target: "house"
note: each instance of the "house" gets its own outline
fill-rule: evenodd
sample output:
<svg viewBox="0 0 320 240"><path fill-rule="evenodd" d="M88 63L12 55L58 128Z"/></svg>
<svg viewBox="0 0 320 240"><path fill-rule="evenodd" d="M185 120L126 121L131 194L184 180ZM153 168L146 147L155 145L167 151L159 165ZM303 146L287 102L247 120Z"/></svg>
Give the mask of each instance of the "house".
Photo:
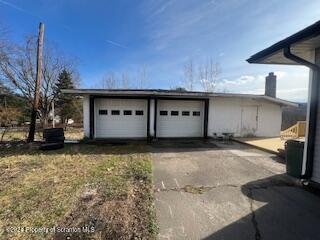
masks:
<svg viewBox="0 0 320 240"><path fill-rule="evenodd" d="M156 90L148 89L144 90L94 89L66 89L62 91L67 94L74 94L83 97L83 112L84 136L92 139L111 138L163 138L212 137L227 133L236 136L251 136L268 137L279 136L281 128L282 106L297 106L296 104L276 98L276 76L271 72L266 79L266 95L196 92L168 90Z"/></svg>
<svg viewBox="0 0 320 240"><path fill-rule="evenodd" d="M320 118L319 104L320 98L319 91L320 71L319 73L320 59L320 20L312 25L263 50L250 57L247 61L250 63L269 64L275 64L298 65L305 66L310 69L308 98L307 115L306 138L304 148L302 172L302 177L316 183L320 183L320 126L319 122Z"/></svg>

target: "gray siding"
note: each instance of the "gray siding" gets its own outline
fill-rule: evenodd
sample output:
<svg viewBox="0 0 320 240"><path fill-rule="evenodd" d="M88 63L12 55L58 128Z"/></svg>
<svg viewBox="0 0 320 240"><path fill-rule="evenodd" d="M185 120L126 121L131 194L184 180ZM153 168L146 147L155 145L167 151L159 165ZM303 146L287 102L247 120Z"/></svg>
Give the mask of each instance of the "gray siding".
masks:
<svg viewBox="0 0 320 240"><path fill-rule="evenodd" d="M313 167L312 178L313 181L320 183L320 112L319 108L320 104L320 94L318 94L318 102L317 121L317 125L315 130L316 132L315 142L314 151ZM320 53L319 49L316 49L315 55L315 60L316 64L319 64L320 62ZM318 93L320 90L320 89L318 89Z"/></svg>
<svg viewBox="0 0 320 240"><path fill-rule="evenodd" d="M317 119L316 136L315 142L314 157L313 167L312 180L319 183L320 183L320 123L320 112L318 109L317 115ZM318 96L318 106L320 106L320 100Z"/></svg>

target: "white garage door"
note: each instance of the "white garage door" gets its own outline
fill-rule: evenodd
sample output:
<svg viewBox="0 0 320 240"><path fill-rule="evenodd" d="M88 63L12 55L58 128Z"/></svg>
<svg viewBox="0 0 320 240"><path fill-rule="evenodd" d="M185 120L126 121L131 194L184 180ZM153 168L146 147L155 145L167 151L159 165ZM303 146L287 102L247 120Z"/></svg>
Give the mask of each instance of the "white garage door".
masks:
<svg viewBox="0 0 320 240"><path fill-rule="evenodd" d="M204 104L203 101L177 100L158 100L157 115L157 137L203 137L204 108Z"/></svg>
<svg viewBox="0 0 320 240"><path fill-rule="evenodd" d="M147 100L137 99L107 99L99 98L95 100L95 138L140 138L147 137Z"/></svg>

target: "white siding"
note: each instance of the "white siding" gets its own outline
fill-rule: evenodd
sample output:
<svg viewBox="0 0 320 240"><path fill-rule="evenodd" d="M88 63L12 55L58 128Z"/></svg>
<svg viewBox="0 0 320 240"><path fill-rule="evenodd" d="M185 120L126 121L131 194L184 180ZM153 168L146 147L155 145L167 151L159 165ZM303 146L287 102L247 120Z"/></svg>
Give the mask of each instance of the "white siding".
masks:
<svg viewBox="0 0 320 240"><path fill-rule="evenodd" d="M241 136L252 135L253 133L252 129L255 129L254 135L260 137L269 137L280 136L282 112L280 106L275 104L269 103L263 100L254 100L237 98L217 97L215 98L210 98L209 109L208 136L213 136L214 133L220 134L224 132L234 133L235 136ZM256 108L257 122L250 120L252 127L245 123L248 119L248 116L243 116L249 112L251 116ZM250 131L245 131L246 129L250 129Z"/></svg>
<svg viewBox="0 0 320 240"><path fill-rule="evenodd" d="M83 121L84 137L89 138L90 136L90 111L89 104L90 106L89 100L89 96L87 95L83 97Z"/></svg>

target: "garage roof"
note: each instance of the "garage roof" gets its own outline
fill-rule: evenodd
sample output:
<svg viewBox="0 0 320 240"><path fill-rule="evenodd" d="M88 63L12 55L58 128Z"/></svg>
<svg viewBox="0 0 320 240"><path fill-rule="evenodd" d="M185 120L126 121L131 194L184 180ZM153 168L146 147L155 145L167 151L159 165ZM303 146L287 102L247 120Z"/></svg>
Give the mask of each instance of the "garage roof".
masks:
<svg viewBox="0 0 320 240"><path fill-rule="evenodd" d="M291 52L296 55L304 59L309 61L313 61L312 57L312 53L314 49L320 47L320 20L304 29L290 36L255 54L246 60L250 63L273 64L299 65L297 63L292 61L286 58L283 53L283 49L288 46L291 46Z"/></svg>
<svg viewBox="0 0 320 240"><path fill-rule="evenodd" d="M230 93L215 93L211 92L189 91L166 90L160 89L63 89L62 92L66 94L72 94L81 96L82 95L88 95L111 96L141 96L139 97L146 96L170 97L177 98L181 98L185 97L192 98L219 97L230 97L245 98L265 100L279 105L284 106L298 107L298 104L288 101L277 98L270 97L265 95L244 94Z"/></svg>

